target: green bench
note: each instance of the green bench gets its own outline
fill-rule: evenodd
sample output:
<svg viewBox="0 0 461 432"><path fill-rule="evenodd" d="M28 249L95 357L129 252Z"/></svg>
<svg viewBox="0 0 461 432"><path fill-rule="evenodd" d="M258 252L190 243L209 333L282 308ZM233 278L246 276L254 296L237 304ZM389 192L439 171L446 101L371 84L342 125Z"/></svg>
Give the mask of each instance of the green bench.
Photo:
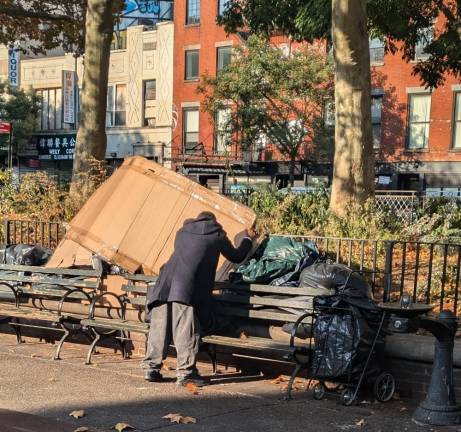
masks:
<svg viewBox="0 0 461 432"><path fill-rule="evenodd" d="M60 352L65 341L71 336L82 331L81 320L87 316L88 312L87 307L78 307L73 311L66 310L70 303L89 306L93 298L99 291L102 280L102 268L94 270L51 268L17 265L0 264L0 323L7 324L12 327L16 335L18 343L23 343L21 332L22 327L45 329L52 329L63 332L56 349L54 359L60 359ZM52 306L47 306L48 301Z"/></svg>
<svg viewBox="0 0 461 432"><path fill-rule="evenodd" d="M226 348L233 355L245 355L250 353L254 357L262 359L272 359L293 364L293 371L288 388L289 393L296 375L309 364L310 338L303 341L296 339L294 333L285 337L290 340L274 340L268 335L248 335L240 329L258 326L263 329L272 326L279 328L288 323L296 330L300 323L311 325L313 320L312 301L314 293L318 295L319 291L308 288L295 288L252 284L248 285L239 285L228 283L216 283L214 294L216 305L216 317L221 321L234 324L234 329L204 336L202 340L204 347L211 358L213 366L213 373L217 372L216 347ZM94 298L90 310L89 318L81 320L82 325L93 333L95 338L88 352L86 363L90 364L97 344L103 339L110 337L117 339L123 347L122 351L127 357L127 351L124 345L130 338L130 333L140 333L147 336L150 326L144 322L144 311L146 299L147 284L155 282L156 278L142 275L126 275L127 282L122 288L123 294L119 296L112 293L104 293ZM98 317L94 314L97 305L107 296L115 298L117 312L110 317ZM303 295L301 300L296 299ZM127 313L132 316L127 318Z"/></svg>

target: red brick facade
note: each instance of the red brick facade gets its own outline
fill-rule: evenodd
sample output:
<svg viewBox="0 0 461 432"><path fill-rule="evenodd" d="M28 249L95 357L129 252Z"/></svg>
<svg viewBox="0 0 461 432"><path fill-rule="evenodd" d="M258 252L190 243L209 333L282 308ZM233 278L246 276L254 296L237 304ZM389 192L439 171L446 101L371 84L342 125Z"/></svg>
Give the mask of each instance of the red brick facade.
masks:
<svg viewBox="0 0 461 432"><path fill-rule="evenodd" d="M385 55L383 64L372 66L372 86L375 92L383 91L380 150L376 150L377 174L387 176L392 179L388 187L395 189L422 189L426 187L461 187L461 150L453 150L454 92L461 90L460 81L448 76L445 84L431 92L431 105L428 147L423 150L413 151L407 149L409 95L426 91L417 76L412 75L412 64L401 59L401 52ZM199 157L183 154L183 109L199 107L200 97L196 92L198 80L188 82L185 78L185 51L189 49L199 50L199 75L217 73L217 47L225 45L235 45L241 42L239 35L226 35L225 31L216 24L219 0L201 0L200 11L200 23L186 25L187 0L179 0L174 2L175 43L174 74L174 102L178 115L178 123L173 135L173 159L176 166L194 163L205 165L224 165L224 160L214 157L214 127L209 115L200 110L198 142L202 144ZM310 166L308 170L303 170L304 174L323 175L331 173L331 167L323 165L319 168ZM277 152L273 152L272 159L278 159ZM299 170L298 180L304 178ZM281 39L275 43L287 42Z"/></svg>

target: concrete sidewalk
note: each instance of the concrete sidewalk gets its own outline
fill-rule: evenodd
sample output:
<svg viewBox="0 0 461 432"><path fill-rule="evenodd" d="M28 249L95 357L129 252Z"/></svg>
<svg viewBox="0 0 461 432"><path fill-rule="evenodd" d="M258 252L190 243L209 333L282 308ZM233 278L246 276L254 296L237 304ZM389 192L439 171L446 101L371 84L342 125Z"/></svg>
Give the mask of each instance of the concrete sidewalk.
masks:
<svg viewBox="0 0 461 432"><path fill-rule="evenodd" d="M96 365L88 366L83 365L86 346L67 344L63 352L63 361L52 361L51 357L54 347L28 338L26 344L16 345L14 336L0 333L0 408L41 416L35 425L37 429L15 428L10 424L13 414L0 410L0 432L32 431L37 432L72 431L80 427L87 427L92 431L110 431L115 424L121 422L130 424L138 431L153 431L172 427L179 430L216 432L233 431L303 431L410 431L427 431L432 430L457 431L461 428L426 428L415 425L411 420L412 406L407 401L395 400L388 404L370 402L351 407L344 407L339 404L336 397L330 396L327 400L314 401L310 392L305 391L306 380L299 380L293 401L284 403L281 399L284 382L276 383L262 377L244 377L227 372L212 380L212 384L196 394L187 389L177 388L174 382L174 359L168 360L165 374L171 378L170 382L158 384L144 382L139 366L139 358L124 361L110 350L104 350L94 358ZM171 423L162 417L168 414L178 412L197 419L197 424L179 425ZM66 424L44 428L38 422L46 419L60 421ZM78 419L69 418L69 413L75 410L85 410L85 417ZM202 371L205 375L211 371L207 364ZM10 429L5 429L6 419L9 419Z"/></svg>

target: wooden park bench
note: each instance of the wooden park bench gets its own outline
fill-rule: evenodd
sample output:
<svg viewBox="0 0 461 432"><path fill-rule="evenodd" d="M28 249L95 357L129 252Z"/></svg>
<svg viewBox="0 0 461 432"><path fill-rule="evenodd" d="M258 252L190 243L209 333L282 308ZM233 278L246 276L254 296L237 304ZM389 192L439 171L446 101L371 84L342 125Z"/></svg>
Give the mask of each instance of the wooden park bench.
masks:
<svg viewBox="0 0 461 432"><path fill-rule="evenodd" d="M318 295L320 291L307 288L285 287L253 284L249 285L242 285L227 283L215 283L216 316L233 323L238 323L238 327L262 324L267 330L271 325L279 327L290 322L295 330L301 323L311 325L313 318L312 303L313 295ZM123 347L122 352L127 355L125 342L130 340L130 332L148 335L149 325L144 322L144 311L146 299L147 284L155 282L156 278L142 275L127 275L127 284L122 286L123 294L119 296L112 293L103 293L93 299L89 317L80 323L94 333L95 338L88 352L86 363L90 364L95 347L102 339L110 337L116 338ZM237 333L225 332L204 336L202 340L204 347L211 358L213 366L213 373L217 373L216 347L226 348L233 354L255 352L257 358L278 360L295 364L288 388L288 395L290 394L292 383L299 372L308 365L310 349L310 339L300 342L292 332L290 341L278 341L268 337L248 336L237 329ZM118 317L97 317L94 313L96 306L106 295L115 298ZM303 300L296 300L298 296L303 296Z"/></svg>
<svg viewBox="0 0 461 432"><path fill-rule="evenodd" d="M69 304L89 305L100 288L102 280L102 268L98 270L69 269L0 264L0 323L11 325L16 335L18 343L22 343L21 327L59 330L64 333L59 341L53 359L60 359L60 352L65 341L72 335L82 331L81 320L87 316L88 312L87 307L74 307L74 311L70 311Z"/></svg>

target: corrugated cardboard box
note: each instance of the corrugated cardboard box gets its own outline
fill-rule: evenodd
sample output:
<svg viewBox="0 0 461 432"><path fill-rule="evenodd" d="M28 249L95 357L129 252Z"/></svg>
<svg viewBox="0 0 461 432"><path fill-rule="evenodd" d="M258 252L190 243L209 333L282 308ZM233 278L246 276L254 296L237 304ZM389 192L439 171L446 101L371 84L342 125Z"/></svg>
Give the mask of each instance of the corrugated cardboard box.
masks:
<svg viewBox="0 0 461 432"><path fill-rule="evenodd" d="M196 217L201 211L210 211L214 213L232 241L254 224L256 217L252 210L211 191L174 172L144 158L134 157L127 159L124 163L91 197L69 225L66 238L72 240L85 248L96 253L109 262L120 266L131 273L141 268L145 274L158 274L160 267L166 262L173 252L175 235L186 219ZM221 260L218 280L228 268Z"/></svg>

